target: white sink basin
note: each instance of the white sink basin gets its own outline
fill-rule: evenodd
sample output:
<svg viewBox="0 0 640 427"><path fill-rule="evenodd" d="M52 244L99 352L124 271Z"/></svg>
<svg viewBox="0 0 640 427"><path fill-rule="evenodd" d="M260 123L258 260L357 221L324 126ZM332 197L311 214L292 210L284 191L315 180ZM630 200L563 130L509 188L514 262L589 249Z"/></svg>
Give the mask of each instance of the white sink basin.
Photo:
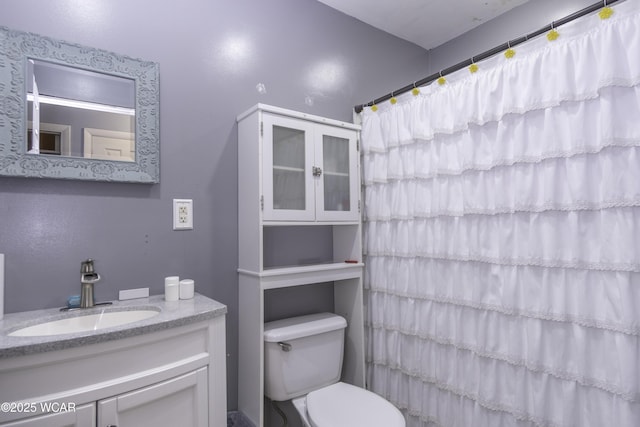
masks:
<svg viewBox="0 0 640 427"><path fill-rule="evenodd" d="M141 310L118 311L109 311L87 315L78 315L71 317L41 323L19 329L8 334L10 336L46 336L76 333L102 329L126 324L150 318L159 314L159 311L148 309L139 309Z"/></svg>

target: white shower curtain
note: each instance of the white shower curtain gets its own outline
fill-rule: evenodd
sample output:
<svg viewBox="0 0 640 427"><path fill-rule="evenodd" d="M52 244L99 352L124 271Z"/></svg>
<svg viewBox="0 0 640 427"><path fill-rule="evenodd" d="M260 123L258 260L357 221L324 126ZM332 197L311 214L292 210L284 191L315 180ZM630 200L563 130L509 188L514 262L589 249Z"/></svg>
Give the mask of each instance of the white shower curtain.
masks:
<svg viewBox="0 0 640 427"><path fill-rule="evenodd" d="M552 41L543 36L515 48L516 55L510 59L500 55L480 64L476 74L463 70L421 90L420 95L404 94L396 102L363 111L363 169L365 184L365 235L367 307L367 379L369 388L389 399L404 412L409 426L482 427L519 426L640 427L640 14L637 0L613 5L614 15L603 21L596 13L557 29L561 37Z"/></svg>

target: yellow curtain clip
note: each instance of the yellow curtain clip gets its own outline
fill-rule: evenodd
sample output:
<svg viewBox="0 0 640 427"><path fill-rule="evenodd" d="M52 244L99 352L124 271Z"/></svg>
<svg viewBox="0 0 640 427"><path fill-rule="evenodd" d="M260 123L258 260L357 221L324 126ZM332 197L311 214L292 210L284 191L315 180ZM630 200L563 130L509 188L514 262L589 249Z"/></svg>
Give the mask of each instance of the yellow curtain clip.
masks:
<svg viewBox="0 0 640 427"><path fill-rule="evenodd" d="M412 95L416 96L420 94L420 90L416 87L416 82L413 83Z"/></svg>
<svg viewBox="0 0 640 427"><path fill-rule="evenodd" d="M550 41L554 41L558 38L560 34L559 33L555 28L555 21L553 21L551 25L551 29L547 34L547 39Z"/></svg>
<svg viewBox="0 0 640 427"><path fill-rule="evenodd" d="M443 85L447 82L446 81L445 77L442 76L442 71L439 72L440 77L437 80L437 81L439 85Z"/></svg>
<svg viewBox="0 0 640 427"><path fill-rule="evenodd" d="M510 41L507 42L508 48L503 55L508 59L510 59L514 57L516 53L515 50L511 48Z"/></svg>
<svg viewBox="0 0 640 427"><path fill-rule="evenodd" d="M393 106L394 105L397 103L397 100L394 95L394 92L391 92L391 95L390 102Z"/></svg>
<svg viewBox="0 0 640 427"><path fill-rule="evenodd" d="M479 68L475 61L474 57L472 57L470 66L468 68L470 73L472 73L472 74L477 72Z"/></svg>
<svg viewBox="0 0 640 427"><path fill-rule="evenodd" d="M608 19L614 14L614 10L611 7L607 6L607 0L603 0L603 7L598 14L601 19L604 20Z"/></svg>

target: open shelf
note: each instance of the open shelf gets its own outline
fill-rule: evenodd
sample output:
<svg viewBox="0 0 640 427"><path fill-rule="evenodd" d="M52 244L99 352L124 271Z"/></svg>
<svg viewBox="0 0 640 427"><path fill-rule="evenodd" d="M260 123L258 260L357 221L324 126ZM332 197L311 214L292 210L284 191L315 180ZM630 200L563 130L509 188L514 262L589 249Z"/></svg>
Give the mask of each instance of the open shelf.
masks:
<svg viewBox="0 0 640 427"><path fill-rule="evenodd" d="M239 274L259 278L262 289L273 289L283 287L304 285L308 284L352 279L361 277L364 263L343 263L337 263L273 268L260 272L238 269Z"/></svg>
<svg viewBox="0 0 640 427"><path fill-rule="evenodd" d="M306 171L302 168L297 167L283 166L273 165L273 169L275 170L293 172L298 172L303 173Z"/></svg>
<svg viewBox="0 0 640 427"><path fill-rule="evenodd" d="M317 224L313 226L304 225L280 226L263 226L262 253L262 266L244 266L244 270L271 272L267 275L277 275L273 271L281 269L288 273L297 273L296 268L301 268L313 271L327 270L327 265L354 265L344 262L353 260L358 262L362 261L360 241L360 228L358 224L322 225Z"/></svg>

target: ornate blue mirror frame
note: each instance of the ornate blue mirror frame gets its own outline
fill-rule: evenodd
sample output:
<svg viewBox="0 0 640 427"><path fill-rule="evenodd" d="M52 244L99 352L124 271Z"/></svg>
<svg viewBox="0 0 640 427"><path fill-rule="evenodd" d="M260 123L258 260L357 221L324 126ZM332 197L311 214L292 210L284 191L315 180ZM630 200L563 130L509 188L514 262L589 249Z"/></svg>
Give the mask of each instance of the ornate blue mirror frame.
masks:
<svg viewBox="0 0 640 427"><path fill-rule="evenodd" d="M0 27L0 176L12 176L140 183L158 183L160 154L159 133L159 68L157 63L135 59L103 50L79 45L38 35ZM131 162L33 154L27 152L27 66L29 60L39 60L133 80L135 88L135 160Z"/></svg>

